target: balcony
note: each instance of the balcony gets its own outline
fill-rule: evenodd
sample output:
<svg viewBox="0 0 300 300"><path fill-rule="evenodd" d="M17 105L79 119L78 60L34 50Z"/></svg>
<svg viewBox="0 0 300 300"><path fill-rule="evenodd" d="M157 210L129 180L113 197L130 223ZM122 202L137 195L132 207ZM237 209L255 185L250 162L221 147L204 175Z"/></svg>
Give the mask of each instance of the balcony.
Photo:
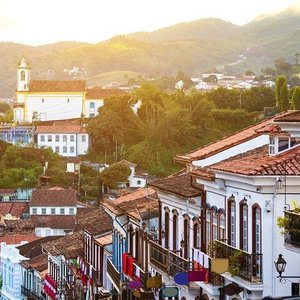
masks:
<svg viewBox="0 0 300 300"><path fill-rule="evenodd" d="M120 288L120 284L121 278L120 274L117 270L113 264L110 259L107 259L107 270L108 274L112 280L114 285L119 288Z"/></svg>
<svg viewBox="0 0 300 300"><path fill-rule="evenodd" d="M225 243L215 240L211 250L213 253L214 257L219 258L229 258L229 273L234 276L238 276L243 279L250 282L255 283L262 282L262 258L263 258L262 254L250 254L239 249L233 247Z"/></svg>
<svg viewBox="0 0 300 300"><path fill-rule="evenodd" d="M27 299L30 300L39 300L44 298L42 296L37 294L29 289L22 285L21 288L21 293L25 296L27 296Z"/></svg>

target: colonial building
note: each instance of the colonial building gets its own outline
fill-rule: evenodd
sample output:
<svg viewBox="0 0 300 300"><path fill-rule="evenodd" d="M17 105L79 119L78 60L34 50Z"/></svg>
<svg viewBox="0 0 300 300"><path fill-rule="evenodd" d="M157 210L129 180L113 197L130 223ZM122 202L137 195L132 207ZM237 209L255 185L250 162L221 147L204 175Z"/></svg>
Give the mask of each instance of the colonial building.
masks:
<svg viewBox="0 0 300 300"><path fill-rule="evenodd" d="M57 153L62 156L67 157L76 157L80 155L86 155L89 148L89 136L85 128L78 125L66 125L64 126L55 124L51 126L37 126L36 130L37 142L38 147L43 147L52 148L53 152Z"/></svg>
<svg viewBox="0 0 300 300"><path fill-rule="evenodd" d="M299 276L300 263L299 250L299 216L300 192L299 187L300 165L300 111L292 111L271 118L221 140L185 154L176 156L175 160L184 166L183 172L150 184L157 190L160 201L161 247L156 247L159 255L150 249L150 263L162 276L166 284L178 283L177 273L189 274L196 268L204 271L202 279L191 280L186 277L181 289L182 295L187 299L229 299L233 297L239 299L261 299L266 296L276 297L299 294L299 282L292 278L283 285L273 264L281 253L287 262L286 272L288 276ZM181 257L176 260L182 268L174 273L170 265L173 260L169 249ZM287 217L288 224L285 229L277 227L278 217ZM184 183L184 177L190 178ZM195 194L189 194L194 188ZM215 267L221 261L221 266Z"/></svg>
<svg viewBox="0 0 300 300"><path fill-rule="evenodd" d="M120 90L110 90L108 91L100 89L87 89L85 80L68 80L64 81L58 80L31 80L30 75L30 66L23 57L17 68L17 81L16 104L14 108L14 121L22 123L27 122L32 122L32 120L39 120L43 121L68 119L84 117L91 118L96 116L98 112L97 109L103 105L103 101L105 97L113 96L125 93Z"/></svg>
<svg viewBox="0 0 300 300"><path fill-rule="evenodd" d="M35 230L36 236L64 235L73 232L75 225L75 221L74 217L77 213L77 208L78 192L72 189L65 189L57 187L53 187L55 188L41 189L34 190L32 194L32 199L29 205L30 219L36 221L37 224Z"/></svg>

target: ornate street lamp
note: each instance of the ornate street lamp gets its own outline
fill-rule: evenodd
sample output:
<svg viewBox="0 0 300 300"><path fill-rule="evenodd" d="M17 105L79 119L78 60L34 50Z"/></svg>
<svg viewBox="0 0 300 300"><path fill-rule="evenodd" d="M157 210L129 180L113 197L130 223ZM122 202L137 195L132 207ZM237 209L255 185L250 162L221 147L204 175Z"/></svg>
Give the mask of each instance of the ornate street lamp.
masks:
<svg viewBox="0 0 300 300"><path fill-rule="evenodd" d="M279 254L278 258L274 261L274 263L276 270L279 274L278 278L280 279L280 283L281 282L283 278L300 278L300 276L282 276L282 274L285 270L287 263L283 257L282 258L282 254Z"/></svg>

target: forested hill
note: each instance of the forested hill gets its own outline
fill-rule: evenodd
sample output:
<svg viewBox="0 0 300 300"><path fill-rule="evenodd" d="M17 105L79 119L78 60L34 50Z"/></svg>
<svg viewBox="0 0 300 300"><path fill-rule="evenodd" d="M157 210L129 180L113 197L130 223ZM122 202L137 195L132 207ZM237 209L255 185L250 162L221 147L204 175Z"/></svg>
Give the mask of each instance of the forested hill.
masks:
<svg viewBox="0 0 300 300"><path fill-rule="evenodd" d="M22 55L26 56L32 67L32 78L39 79L67 79L75 77L63 71L66 69L71 69L75 66L86 70L80 76L87 78L103 73L113 71L131 71L150 76L173 76L182 71L191 76L197 76L211 68L223 66L223 71L228 73L241 72L251 69L256 72L267 66L272 66L275 59L281 56L291 61L295 58L295 54L300 53L300 14L299 10L291 8L283 12L273 15L262 16L243 26L239 26L217 19L204 19L178 24L149 33L136 33L126 36L113 38L109 40L95 44L68 42L63 42L36 47L11 43L0 43L0 97L14 97L16 78L16 66ZM247 60L239 61L240 54Z"/></svg>

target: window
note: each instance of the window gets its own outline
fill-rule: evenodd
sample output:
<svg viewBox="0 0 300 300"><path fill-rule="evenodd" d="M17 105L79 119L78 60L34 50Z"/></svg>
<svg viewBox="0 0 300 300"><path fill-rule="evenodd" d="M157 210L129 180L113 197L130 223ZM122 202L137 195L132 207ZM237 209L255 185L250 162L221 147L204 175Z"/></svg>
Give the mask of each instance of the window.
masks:
<svg viewBox="0 0 300 300"><path fill-rule="evenodd" d="M198 222L194 222L193 229L193 247L199 249L200 249L201 245L200 240L201 242L200 236L201 238L200 231L200 227Z"/></svg>
<svg viewBox="0 0 300 300"><path fill-rule="evenodd" d="M243 200L240 204L240 249L247 252L248 250L248 209L247 204L245 200Z"/></svg>
<svg viewBox="0 0 300 300"><path fill-rule="evenodd" d="M41 99L42 103L44 103L44 98Z"/></svg>
<svg viewBox="0 0 300 300"><path fill-rule="evenodd" d="M59 153L60 149L60 147L59 146L55 146L55 152L58 153Z"/></svg>
<svg viewBox="0 0 300 300"><path fill-rule="evenodd" d="M55 208L51 208L51 213L53 216L56 212Z"/></svg>
<svg viewBox="0 0 300 300"><path fill-rule="evenodd" d="M185 258L187 259L189 256L189 249L190 251L189 242L189 224L190 220L187 215L186 217L185 215L184 219L183 238L184 243L183 248L184 252L183 253Z"/></svg>
<svg viewBox="0 0 300 300"><path fill-rule="evenodd" d="M228 202L228 244L234 247L236 246L236 218L235 205L235 201L233 195Z"/></svg>
<svg viewBox="0 0 300 300"><path fill-rule="evenodd" d="M208 246L211 242L211 212L210 210L206 210L206 217L205 221L206 235L206 245Z"/></svg>
<svg viewBox="0 0 300 300"><path fill-rule="evenodd" d="M70 135L70 142L74 142L74 139L75 141L74 135Z"/></svg>
<svg viewBox="0 0 300 300"><path fill-rule="evenodd" d="M141 185L141 180L137 180L137 185Z"/></svg>
<svg viewBox="0 0 300 300"><path fill-rule="evenodd" d="M59 135L55 135L55 141L58 142L60 141L60 136Z"/></svg>
<svg viewBox="0 0 300 300"><path fill-rule="evenodd" d="M173 250L177 251L177 234L178 228L177 230L178 226L178 215L177 211L173 211Z"/></svg>
<svg viewBox="0 0 300 300"><path fill-rule="evenodd" d="M70 153L74 153L74 146L71 146L70 149Z"/></svg>
<svg viewBox="0 0 300 300"><path fill-rule="evenodd" d="M256 203L252 208L252 232L253 236L252 247L252 253L255 254L255 253L260 254L262 250L261 247L261 209ZM256 275L262 274L261 273L261 262L259 259L255 259L254 264L255 269L256 271Z"/></svg>
<svg viewBox="0 0 300 300"><path fill-rule="evenodd" d="M221 213L219 217L219 238L220 240L224 240L225 238L225 214L223 213Z"/></svg>
<svg viewBox="0 0 300 300"><path fill-rule="evenodd" d="M212 235L213 241L218 239L218 219L217 212L215 211L213 211L212 220Z"/></svg>
<svg viewBox="0 0 300 300"><path fill-rule="evenodd" d="M46 213L46 208L42 208L42 214L45 215Z"/></svg>
<svg viewBox="0 0 300 300"><path fill-rule="evenodd" d="M169 211L165 211L165 248L169 248Z"/></svg>
<svg viewBox="0 0 300 300"><path fill-rule="evenodd" d="M67 153L67 146L63 146L63 153Z"/></svg>
<svg viewBox="0 0 300 300"><path fill-rule="evenodd" d="M95 110L95 103L94 102L90 102L90 106L89 104L90 108L90 112L94 112Z"/></svg>
<svg viewBox="0 0 300 300"><path fill-rule="evenodd" d="M23 69L20 74L20 79L21 81L25 81L25 72Z"/></svg>
<svg viewBox="0 0 300 300"><path fill-rule="evenodd" d="M81 137L81 141L84 142L86 142L86 135L82 135Z"/></svg>
<svg viewBox="0 0 300 300"><path fill-rule="evenodd" d="M65 213L65 208L60 208L60 214L64 215Z"/></svg>
<svg viewBox="0 0 300 300"><path fill-rule="evenodd" d="M274 155L275 153L275 138L272 136L270 136L269 139L269 153L270 155Z"/></svg>
<svg viewBox="0 0 300 300"><path fill-rule="evenodd" d="M95 118L95 113L90 113L89 116L89 118Z"/></svg>
<svg viewBox="0 0 300 300"><path fill-rule="evenodd" d="M43 135L40 136L40 141L43 142L45 141L45 136Z"/></svg>
<svg viewBox="0 0 300 300"><path fill-rule="evenodd" d="M37 208L33 208L32 210L32 214L35 214L33 215L37 214Z"/></svg>
<svg viewBox="0 0 300 300"><path fill-rule="evenodd" d="M280 137L278 140L278 152L280 152L289 148L289 138L287 137Z"/></svg>
<svg viewBox="0 0 300 300"><path fill-rule="evenodd" d="M67 135L63 135L63 142L67 142Z"/></svg>
<svg viewBox="0 0 300 300"><path fill-rule="evenodd" d="M52 135L48 135L47 140L49 141L47 142L52 142Z"/></svg>
<svg viewBox="0 0 300 300"><path fill-rule="evenodd" d="M300 138L290 138L290 147L296 146L296 145L300 144Z"/></svg>
<svg viewBox="0 0 300 300"><path fill-rule="evenodd" d="M71 102L70 101L69 97L68 99L67 97L67 103Z"/></svg>
<svg viewBox="0 0 300 300"><path fill-rule="evenodd" d="M70 215L74 215L74 208L69 208L69 213Z"/></svg>

